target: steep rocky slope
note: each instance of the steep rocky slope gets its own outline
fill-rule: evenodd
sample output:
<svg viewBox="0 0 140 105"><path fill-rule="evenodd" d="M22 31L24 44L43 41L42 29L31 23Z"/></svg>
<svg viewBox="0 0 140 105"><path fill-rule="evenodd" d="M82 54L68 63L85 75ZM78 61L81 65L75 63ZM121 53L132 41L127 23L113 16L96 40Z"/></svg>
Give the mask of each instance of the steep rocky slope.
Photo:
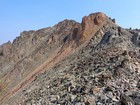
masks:
<svg viewBox="0 0 140 105"><path fill-rule="evenodd" d="M84 17L81 23L78 23L72 20L65 20L52 27L46 28L40 30L34 31L29 31L21 33L20 37L16 38L13 43L9 42L0 46L0 103L3 105L71 105L129 105L139 105L140 103L140 53L139 47L140 40L139 36L140 32L139 30L126 30L117 25L114 20L112 20L102 13L94 13Z"/></svg>

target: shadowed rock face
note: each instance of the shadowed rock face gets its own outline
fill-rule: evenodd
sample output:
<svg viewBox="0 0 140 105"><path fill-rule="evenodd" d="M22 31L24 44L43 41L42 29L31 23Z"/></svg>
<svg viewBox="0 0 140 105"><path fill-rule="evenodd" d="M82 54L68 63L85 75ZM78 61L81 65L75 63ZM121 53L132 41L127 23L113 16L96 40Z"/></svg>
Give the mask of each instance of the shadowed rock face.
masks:
<svg viewBox="0 0 140 105"><path fill-rule="evenodd" d="M13 43L9 42L4 44L0 47L0 104L3 105L56 105L96 105L104 104L102 105L113 104L118 105L123 104L127 105L128 104L139 104L140 96L140 82L140 67L139 42L139 38L140 30L126 30L117 25L113 20L109 18L103 13L97 12L99 13L93 13L88 16L83 17L82 22L78 23L72 20L65 20L59 23L54 26L34 31L34 30L22 32L19 37L14 40Z"/></svg>

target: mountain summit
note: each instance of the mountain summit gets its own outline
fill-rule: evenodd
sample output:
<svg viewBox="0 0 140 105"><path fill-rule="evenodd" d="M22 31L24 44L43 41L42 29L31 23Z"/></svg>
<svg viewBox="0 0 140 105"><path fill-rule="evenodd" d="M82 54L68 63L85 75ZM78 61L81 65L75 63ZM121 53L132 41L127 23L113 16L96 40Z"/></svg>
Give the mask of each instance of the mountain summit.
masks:
<svg viewBox="0 0 140 105"><path fill-rule="evenodd" d="M140 105L140 30L125 29L121 27L116 24L115 19L112 19L103 13L99 12L97 13L93 13L88 16L83 17L81 24L73 20L65 20L57 24L52 27L45 28L34 31L34 30L22 32L12 43L8 42L0 46L0 104L3 105Z"/></svg>

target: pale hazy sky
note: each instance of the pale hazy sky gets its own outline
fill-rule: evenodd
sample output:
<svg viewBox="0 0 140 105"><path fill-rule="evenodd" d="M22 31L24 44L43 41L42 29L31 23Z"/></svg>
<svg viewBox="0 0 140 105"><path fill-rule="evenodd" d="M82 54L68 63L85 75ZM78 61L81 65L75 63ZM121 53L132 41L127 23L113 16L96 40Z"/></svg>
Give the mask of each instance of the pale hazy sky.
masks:
<svg viewBox="0 0 140 105"><path fill-rule="evenodd" d="M10 40L12 41L15 37L20 35L20 31L21 32L25 30L36 30L42 28L49 27L47 26L52 26L65 19L72 19L81 22L82 17L91 13L98 12L103 12L109 16L113 18L116 18L117 24L125 28L130 28L128 27L136 28L140 28L140 0L0 0L0 45Z"/></svg>

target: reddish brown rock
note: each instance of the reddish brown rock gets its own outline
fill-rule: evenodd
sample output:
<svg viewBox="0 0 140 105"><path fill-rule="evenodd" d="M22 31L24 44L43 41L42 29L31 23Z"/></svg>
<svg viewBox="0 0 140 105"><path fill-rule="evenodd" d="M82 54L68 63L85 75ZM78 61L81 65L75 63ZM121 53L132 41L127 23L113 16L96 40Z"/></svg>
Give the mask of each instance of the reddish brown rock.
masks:
<svg viewBox="0 0 140 105"><path fill-rule="evenodd" d="M91 91L93 94L96 94L100 92L100 88L96 86L92 88Z"/></svg>
<svg viewBox="0 0 140 105"><path fill-rule="evenodd" d="M69 37L64 39L69 39L70 42L74 41L74 44L78 45L78 46L84 42L86 40L90 38L88 37L90 37L98 31L103 24L105 24L105 23L107 20L107 16L104 14L100 12L91 14L88 16L83 17L81 24L76 25L74 30L72 31L74 32L66 37Z"/></svg>
<svg viewBox="0 0 140 105"><path fill-rule="evenodd" d="M95 31L96 32L101 25L106 21L106 15L102 13L99 12L99 13L90 14L89 16L85 16L82 20L81 27L82 25L82 33L81 33L84 38L86 38L90 35Z"/></svg>

